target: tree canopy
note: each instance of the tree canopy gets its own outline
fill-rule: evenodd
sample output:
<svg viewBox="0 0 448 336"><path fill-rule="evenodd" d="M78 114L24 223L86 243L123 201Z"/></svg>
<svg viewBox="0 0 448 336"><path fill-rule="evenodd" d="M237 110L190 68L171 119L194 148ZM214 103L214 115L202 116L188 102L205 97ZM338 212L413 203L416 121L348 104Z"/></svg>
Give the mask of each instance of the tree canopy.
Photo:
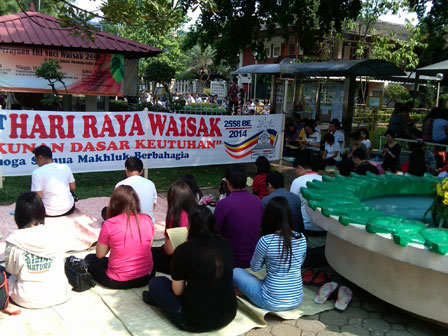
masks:
<svg viewBox="0 0 448 336"><path fill-rule="evenodd" d="M40 8L38 8L38 0L0 0L0 15L11 14L20 12L24 10L29 10L31 1L35 6L35 10L50 15L56 15L57 7L53 0L40 0Z"/></svg>
<svg viewBox="0 0 448 336"><path fill-rule="evenodd" d="M264 55L264 42L262 37L269 38L279 29L286 38L292 31L300 37L301 46L314 46L316 35L323 35L332 29L340 30L344 18L357 18L361 5L361 0L284 0L280 2L272 0L216 0L216 10L203 10L196 25L190 35L191 47L199 41L202 45L211 45L216 51L217 60L225 60L230 64L234 64L238 53L248 46L259 55Z"/></svg>

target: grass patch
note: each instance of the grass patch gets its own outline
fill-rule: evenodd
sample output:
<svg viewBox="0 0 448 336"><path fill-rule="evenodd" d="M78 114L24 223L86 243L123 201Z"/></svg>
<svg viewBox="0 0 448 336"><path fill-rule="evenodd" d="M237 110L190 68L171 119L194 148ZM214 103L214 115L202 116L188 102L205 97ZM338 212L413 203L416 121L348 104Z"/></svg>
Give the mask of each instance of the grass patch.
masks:
<svg viewBox="0 0 448 336"><path fill-rule="evenodd" d="M218 187L222 178L224 176L227 165L215 165L211 166L180 167L178 168L148 169L148 176L155 184L158 192L167 190L172 183L181 178L186 174L191 174L195 177L200 188L213 187ZM116 184L126 177L124 170L120 171L115 171L80 173L74 173L77 187L76 193L80 199L92 197L110 196ZM6 177L3 184L3 189L0 190L0 204L2 205L14 203L22 192L30 190L31 180L31 176L19 176L15 177Z"/></svg>

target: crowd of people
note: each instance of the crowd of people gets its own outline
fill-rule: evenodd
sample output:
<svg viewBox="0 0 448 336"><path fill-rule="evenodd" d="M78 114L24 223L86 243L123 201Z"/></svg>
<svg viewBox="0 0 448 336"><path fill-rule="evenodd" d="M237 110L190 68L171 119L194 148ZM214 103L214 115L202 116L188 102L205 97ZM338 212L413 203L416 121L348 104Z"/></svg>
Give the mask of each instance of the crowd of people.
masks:
<svg viewBox="0 0 448 336"><path fill-rule="evenodd" d="M314 170L324 169L328 166L334 166L341 175L348 176L352 172L365 175L367 171L376 174L381 174L388 171L394 173L408 173L418 176L422 176L426 173L435 174L447 174L448 169L445 146L438 148L434 143L430 146L436 150L432 151L428 148L427 142L444 144L448 144L448 110L440 108L434 108L424 119L421 131L417 128L415 123L409 118L410 105L397 103L394 112L391 116L387 130L384 134L385 142L379 153L372 153L372 143L369 137L369 132L368 128L362 128L351 133L349 137L350 141L346 148L344 141L345 135L338 119L334 119L330 122L325 135L321 137L321 131L313 119L301 118L297 115L286 123L285 131L284 156L294 157L305 152L312 158ZM409 157L402 155L402 147L396 138L405 139Z"/></svg>
<svg viewBox="0 0 448 336"><path fill-rule="evenodd" d="M154 247L154 209L157 205L157 193L154 183L142 176L143 162L135 157L129 157L125 163L126 178L116 184L108 205L102 212L104 219L94 253L86 256L89 271L96 282L108 288L123 289L147 286L142 298L145 303L161 308L172 323L186 331L201 332L220 328L231 322L236 314L237 306L236 295L243 295L260 308L276 311L293 309L299 306L303 297L301 270L307 250L306 233L316 230L303 211L305 202L299 191L312 176L307 156L295 162L298 177L290 191L285 190L283 174L270 170L270 162L263 156L256 160L257 171L251 193L247 188L246 166L239 164L228 166L224 179L225 191L214 209L200 204L202 194L193 176L187 175L170 186L167 196L168 205L166 217L165 242L162 247ZM5 269L9 277L11 299L14 303L27 308L44 308L70 300L71 290L64 272L64 247L61 240L44 221L47 216L62 217L75 212L75 202L72 193L75 189L75 181L68 165L53 162L51 150L43 145L33 150L38 167L32 174L32 191L23 193L16 202L15 219L18 229L6 239ZM188 233L186 242L176 247L171 243L167 229L185 227ZM264 266L266 267L266 278L261 280L247 272L247 267L256 273ZM172 277L155 276L156 272L164 273Z"/></svg>

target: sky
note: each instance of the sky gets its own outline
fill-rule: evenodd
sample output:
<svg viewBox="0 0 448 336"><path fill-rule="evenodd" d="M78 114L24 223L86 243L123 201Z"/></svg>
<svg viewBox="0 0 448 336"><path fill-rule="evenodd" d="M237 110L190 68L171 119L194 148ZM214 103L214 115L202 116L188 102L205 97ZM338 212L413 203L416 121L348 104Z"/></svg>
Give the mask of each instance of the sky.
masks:
<svg viewBox="0 0 448 336"><path fill-rule="evenodd" d="M399 15L391 15L393 14L384 15L379 18L380 20L400 24L405 24L406 19L410 20L413 24L417 24L417 15L414 13L407 13L400 11ZM100 4L101 4L101 0L76 0L75 3L80 7L87 10L91 11L97 9ZM192 18L190 21L184 28L187 29L195 22L201 11L197 10L196 12L189 12L189 16Z"/></svg>

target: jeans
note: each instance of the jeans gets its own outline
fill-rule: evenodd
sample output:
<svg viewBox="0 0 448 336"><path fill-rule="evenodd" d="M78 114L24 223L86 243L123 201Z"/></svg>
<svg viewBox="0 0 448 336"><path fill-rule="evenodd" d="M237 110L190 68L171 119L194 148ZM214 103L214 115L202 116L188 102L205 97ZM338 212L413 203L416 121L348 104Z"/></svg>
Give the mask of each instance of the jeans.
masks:
<svg viewBox="0 0 448 336"><path fill-rule="evenodd" d="M92 275L96 282L100 284L105 287L115 289L125 289L136 288L145 286L148 282L155 274L154 268L151 273L138 278L133 279L125 281L119 281L109 278L106 273L108 266L108 258L106 257L100 258L102 259L97 258L95 254L88 254L85 259L89 264L88 270Z"/></svg>
<svg viewBox="0 0 448 336"><path fill-rule="evenodd" d="M180 329L190 331L195 331L189 327L184 319L182 312L183 303L182 302L182 297L176 296L172 290L172 284L171 280L163 276L159 277L154 277L149 283L149 295L145 298L145 302L151 305L157 306L161 308L174 325L175 325Z"/></svg>
<svg viewBox="0 0 448 336"><path fill-rule="evenodd" d="M233 280L235 285L244 295L248 297L251 302L257 306L263 309L271 311L280 311L279 309L266 304L262 296L262 286L263 282L253 275L249 273L245 270L241 268L233 268Z"/></svg>

